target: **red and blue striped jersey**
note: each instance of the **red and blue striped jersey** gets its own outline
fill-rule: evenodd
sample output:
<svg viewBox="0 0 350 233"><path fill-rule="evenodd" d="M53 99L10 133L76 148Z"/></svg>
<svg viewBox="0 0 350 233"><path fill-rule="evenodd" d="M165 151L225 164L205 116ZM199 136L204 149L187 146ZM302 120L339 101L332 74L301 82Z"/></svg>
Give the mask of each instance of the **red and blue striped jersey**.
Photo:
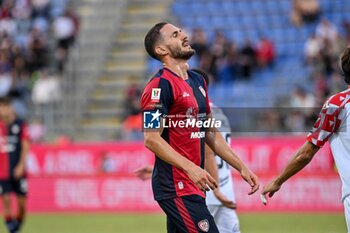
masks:
<svg viewBox="0 0 350 233"><path fill-rule="evenodd" d="M22 140L29 140L28 128L26 123L19 119L17 119L10 124L6 124L0 120L0 180L5 180L13 177L13 171L16 166L20 160L21 153L22 149Z"/></svg>
<svg viewBox="0 0 350 233"><path fill-rule="evenodd" d="M209 99L208 100L207 87L204 78L195 72L188 71L188 79L184 80L168 69L164 68L159 71L147 84L142 94L141 103L144 116L147 111L152 111L159 110L165 120L165 125L161 137L167 141L174 150L200 167L204 168L204 154L205 132L204 127L182 127L178 122L194 119L204 122L210 112ZM177 196L182 196L196 194L205 197L205 194L192 182L184 171L173 166L162 160L156 156L152 180L152 185L155 199L158 200L173 198Z"/></svg>

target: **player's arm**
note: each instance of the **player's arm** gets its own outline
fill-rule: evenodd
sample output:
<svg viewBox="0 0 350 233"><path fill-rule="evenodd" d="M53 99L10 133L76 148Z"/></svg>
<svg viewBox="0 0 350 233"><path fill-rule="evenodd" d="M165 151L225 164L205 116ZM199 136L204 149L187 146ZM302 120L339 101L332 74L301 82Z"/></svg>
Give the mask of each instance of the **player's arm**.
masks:
<svg viewBox="0 0 350 233"><path fill-rule="evenodd" d="M214 153L206 143L205 148L205 169L216 181L219 185L219 180L217 164L215 159L215 155ZM222 193L221 192L219 187L215 189L214 188L213 192L215 196L225 207L233 209L236 209L236 203L235 203L231 200L230 200Z"/></svg>
<svg viewBox="0 0 350 233"><path fill-rule="evenodd" d="M269 194L269 197L272 197L274 194L276 192L281 188L282 184L305 167L306 165L310 163L314 156L320 148L311 143L312 142L306 141L299 149L286 166L283 170L276 178L263 188L262 195Z"/></svg>
<svg viewBox="0 0 350 233"><path fill-rule="evenodd" d="M21 150L20 157L19 161L14 170L14 177L18 179L22 177L24 175L25 171L26 162L28 153L29 153L30 145L29 140L27 139L22 139L21 142Z"/></svg>
<svg viewBox="0 0 350 233"><path fill-rule="evenodd" d="M280 174L273 180L267 185L263 189L262 194L264 195L268 193L271 198L279 189L280 189L281 185L294 175L304 168L312 159L319 149L327 142L329 138L333 133L337 131L341 121L338 117L341 110L341 104L337 101L341 98L332 98L327 100L323 106L319 115L312 129L307 137L307 142L304 143L295 154ZM326 132L328 136L324 137L322 132Z"/></svg>
<svg viewBox="0 0 350 233"><path fill-rule="evenodd" d="M161 136L161 131L146 130L144 133L144 143L147 148L156 154L159 158L168 163L176 167L177 168L182 169L197 186L199 188L204 191L205 190L209 191L208 185L212 189L216 189L217 185L216 181L209 175L210 174L174 150Z"/></svg>
<svg viewBox="0 0 350 233"><path fill-rule="evenodd" d="M253 172L249 170L237 155L233 152L231 148L226 142L219 131L215 127L209 128L206 132L206 142L211 149L220 157L237 170L245 181L251 186L251 190L248 195L255 193L259 189L259 185L258 178ZM211 118L211 114L209 114L207 118Z"/></svg>

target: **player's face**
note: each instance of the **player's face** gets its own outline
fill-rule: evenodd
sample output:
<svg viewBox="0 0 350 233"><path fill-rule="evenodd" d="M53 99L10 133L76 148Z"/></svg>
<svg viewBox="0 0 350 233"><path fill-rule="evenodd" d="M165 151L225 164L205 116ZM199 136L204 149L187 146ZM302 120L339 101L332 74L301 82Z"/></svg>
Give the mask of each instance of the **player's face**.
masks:
<svg viewBox="0 0 350 233"><path fill-rule="evenodd" d="M187 60L191 58L194 54L196 50L192 49L189 43L189 39L186 33L185 33L180 29L171 24L166 24L161 30L161 31L166 48L168 51L170 56L176 59L182 59Z"/></svg>
<svg viewBox="0 0 350 233"><path fill-rule="evenodd" d="M5 104L0 104L0 119L3 119L8 118L11 113L11 107L9 105Z"/></svg>

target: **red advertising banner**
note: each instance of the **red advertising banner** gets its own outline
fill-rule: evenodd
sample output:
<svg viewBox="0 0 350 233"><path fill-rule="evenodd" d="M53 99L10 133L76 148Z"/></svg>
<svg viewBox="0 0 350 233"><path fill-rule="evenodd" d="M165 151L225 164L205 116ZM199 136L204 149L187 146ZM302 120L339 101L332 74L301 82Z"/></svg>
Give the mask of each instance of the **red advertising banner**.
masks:
<svg viewBox="0 0 350 233"><path fill-rule="evenodd" d="M154 157L151 152L144 147L142 143L119 143L111 144L106 143L102 144L75 144L63 146L43 145L32 145L31 152L28 158L28 172L32 177L83 176L93 176L101 174L127 175L132 174L134 170L147 164L152 164L154 160Z"/></svg>
<svg viewBox="0 0 350 233"><path fill-rule="evenodd" d="M100 176L101 177L81 178L32 178L29 183L30 194L28 207L30 211L39 212L62 212L91 211L106 212L111 211L134 212L141 211L145 212L150 211L158 211L157 203L153 200L153 196L150 181L142 181L134 177Z"/></svg>
<svg viewBox="0 0 350 233"><path fill-rule="evenodd" d="M134 177L115 177L101 176L102 177L82 178L34 178L30 179L29 186L30 191L28 208L31 212L75 212L79 211L90 212L156 212L160 210L157 204L153 199L150 181L142 181ZM281 191L275 194L273 198L267 201L269 205L265 206L261 203L259 192L248 197L249 186L237 176L235 176L234 183L236 199L239 211L303 211L316 212L343 211L340 192L341 187L340 180L336 175L321 176L315 175L298 175L283 186ZM269 176L264 176L260 178L261 183L264 184L273 177Z"/></svg>
<svg viewBox="0 0 350 233"><path fill-rule="evenodd" d="M160 210L153 198L150 181L142 181L134 176L133 171L138 168L153 163L154 155L144 147L143 143L105 143L101 144L75 144L62 146L42 145L33 145L28 160L29 188L29 197L28 206L30 211L35 212L107 211L130 212L140 211L147 212ZM325 146L317 155L312 162L304 171L288 181L273 199L269 200L268 206L262 206L259 193L248 197L249 187L234 170L234 185L239 211L342 211L341 194L341 182L335 170L329 147ZM232 145L234 150L249 166L259 177L262 185L267 183L288 161L298 148L305 142L305 138L295 137L278 138L270 137L262 137L260 138L234 138Z"/></svg>

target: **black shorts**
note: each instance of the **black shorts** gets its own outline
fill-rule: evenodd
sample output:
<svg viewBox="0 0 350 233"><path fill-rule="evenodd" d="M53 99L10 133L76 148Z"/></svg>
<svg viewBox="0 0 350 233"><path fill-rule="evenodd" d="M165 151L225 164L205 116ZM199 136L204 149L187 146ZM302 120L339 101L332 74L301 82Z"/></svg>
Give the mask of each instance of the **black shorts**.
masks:
<svg viewBox="0 0 350 233"><path fill-rule="evenodd" d="M3 195L9 193L14 193L17 195L22 196L26 196L27 194L27 182L26 178L23 177L18 180L12 178L7 180L0 180L0 195Z"/></svg>
<svg viewBox="0 0 350 233"><path fill-rule="evenodd" d="M167 216L167 233L199 233L203 232L214 233L219 233L218 229L211 214L206 206L205 199L197 195L190 195L188 196L178 197L171 199L169 199L158 201L158 203L163 210Z"/></svg>

